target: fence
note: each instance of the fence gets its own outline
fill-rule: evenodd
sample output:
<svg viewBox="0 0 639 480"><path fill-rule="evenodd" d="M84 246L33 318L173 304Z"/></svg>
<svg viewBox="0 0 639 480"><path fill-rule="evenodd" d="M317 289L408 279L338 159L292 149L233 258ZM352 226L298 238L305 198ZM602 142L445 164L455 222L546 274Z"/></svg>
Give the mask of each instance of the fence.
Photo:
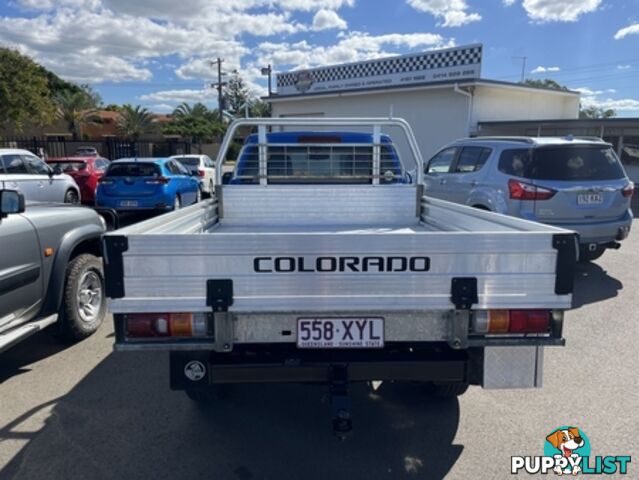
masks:
<svg viewBox="0 0 639 480"><path fill-rule="evenodd" d="M0 137L0 148L13 148L29 150L37 155L46 154L48 158L73 156L79 147L94 147L100 155L111 160L128 157L164 157L179 154L190 154L192 145L188 142L175 140L155 141L145 141L129 142L113 138L96 141L80 141L68 140L58 137L47 137L43 138L33 137L29 138L23 137Z"/></svg>

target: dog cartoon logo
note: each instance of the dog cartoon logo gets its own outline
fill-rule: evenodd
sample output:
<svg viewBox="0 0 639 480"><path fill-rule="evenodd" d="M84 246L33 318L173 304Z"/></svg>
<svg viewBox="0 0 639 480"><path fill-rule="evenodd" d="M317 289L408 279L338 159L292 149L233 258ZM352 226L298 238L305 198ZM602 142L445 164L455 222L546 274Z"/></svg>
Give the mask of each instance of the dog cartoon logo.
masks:
<svg viewBox="0 0 639 480"><path fill-rule="evenodd" d="M314 82L313 76L311 72L305 71L301 71L296 74L295 79L295 84L296 89L302 93L306 92L310 89Z"/></svg>
<svg viewBox="0 0 639 480"><path fill-rule="evenodd" d="M564 458L568 460L567 467L563 469L561 465L554 466L553 471L558 475L569 474L576 475L581 472L581 457L589 455L590 446L587 438L577 427L569 426L561 427L555 430L546 437L545 455L551 455L556 459ZM587 444L587 450L584 448Z"/></svg>

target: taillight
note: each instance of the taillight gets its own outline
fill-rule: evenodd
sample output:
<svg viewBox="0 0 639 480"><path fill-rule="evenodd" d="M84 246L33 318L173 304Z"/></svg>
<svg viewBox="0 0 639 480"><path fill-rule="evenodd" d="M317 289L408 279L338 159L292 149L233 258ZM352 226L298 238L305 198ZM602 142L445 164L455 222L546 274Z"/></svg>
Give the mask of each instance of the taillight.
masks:
<svg viewBox="0 0 639 480"><path fill-rule="evenodd" d="M208 316L204 313L145 313L141 314L128 314L124 316L126 336L130 338L182 337L202 337L208 335Z"/></svg>
<svg viewBox="0 0 639 480"><path fill-rule="evenodd" d="M633 197L632 196L634 192L634 183L630 182L628 185L621 190L622 196L626 198L631 197Z"/></svg>
<svg viewBox="0 0 639 480"><path fill-rule="evenodd" d="M170 179L171 178L163 177L156 177L154 178L146 179L144 184L155 185L164 185L169 183Z"/></svg>
<svg viewBox="0 0 639 480"><path fill-rule="evenodd" d="M98 181L100 184L107 185L113 185L114 183L114 181L110 179L105 177L101 177Z"/></svg>
<svg viewBox="0 0 639 480"><path fill-rule="evenodd" d="M540 187L513 179L508 180L509 195L511 199L526 200L546 200L551 198L555 195L556 191L551 189Z"/></svg>
<svg viewBox="0 0 639 480"><path fill-rule="evenodd" d="M548 333L550 329L552 315L550 310L525 310L482 310L474 312L473 323L473 332L481 334L532 333Z"/></svg>
<svg viewBox="0 0 639 480"><path fill-rule="evenodd" d="M205 171L203 169L199 169L198 171L198 175L201 177L204 177L205 175Z"/></svg>

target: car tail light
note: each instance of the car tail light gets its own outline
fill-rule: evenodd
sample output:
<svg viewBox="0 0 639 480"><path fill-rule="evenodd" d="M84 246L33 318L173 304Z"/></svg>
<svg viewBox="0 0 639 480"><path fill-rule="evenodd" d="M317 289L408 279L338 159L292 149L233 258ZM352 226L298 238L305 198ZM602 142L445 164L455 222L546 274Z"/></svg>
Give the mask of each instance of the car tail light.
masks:
<svg viewBox="0 0 639 480"><path fill-rule="evenodd" d="M101 177L98 181L100 184L109 185L113 185L114 183L114 181L110 179L105 177Z"/></svg>
<svg viewBox="0 0 639 480"><path fill-rule="evenodd" d="M484 334L527 333L547 333L550 329L552 315L550 310L483 310L474 312L473 323L473 329L474 333Z"/></svg>
<svg viewBox="0 0 639 480"><path fill-rule="evenodd" d="M516 180L512 179L508 181L509 194L511 199L526 200L546 200L551 198L555 195L556 191L551 189L544 188Z"/></svg>
<svg viewBox="0 0 639 480"><path fill-rule="evenodd" d="M169 183L170 179L166 177L154 177L156 178L152 178L145 180L145 184L154 185L164 185Z"/></svg>
<svg viewBox="0 0 639 480"><path fill-rule="evenodd" d="M205 175L205 171L203 169L199 169L198 171L198 175L201 177L204 177Z"/></svg>
<svg viewBox="0 0 639 480"><path fill-rule="evenodd" d="M128 338L183 337L203 337L208 335L208 316L204 313L145 313L141 314L127 314L125 317L125 331Z"/></svg>
<svg viewBox="0 0 639 480"><path fill-rule="evenodd" d="M631 182L625 187L621 190L622 196L626 198L631 197L633 197L632 196L634 192L634 184Z"/></svg>

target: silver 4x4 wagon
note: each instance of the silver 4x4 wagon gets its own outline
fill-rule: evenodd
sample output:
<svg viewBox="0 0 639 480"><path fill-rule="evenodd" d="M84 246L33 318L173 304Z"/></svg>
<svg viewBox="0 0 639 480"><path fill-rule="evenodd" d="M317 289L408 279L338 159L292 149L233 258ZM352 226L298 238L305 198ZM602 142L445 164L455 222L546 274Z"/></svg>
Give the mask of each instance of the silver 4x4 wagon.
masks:
<svg viewBox="0 0 639 480"><path fill-rule="evenodd" d="M619 242L628 236L632 220L630 204L634 186L627 176L611 145L598 139L589 139L545 137L479 137L459 140L443 148L426 164L424 180L426 195L458 203L569 229L578 232L580 240L580 259L584 261L593 260L601 256L607 248L619 248Z"/></svg>

